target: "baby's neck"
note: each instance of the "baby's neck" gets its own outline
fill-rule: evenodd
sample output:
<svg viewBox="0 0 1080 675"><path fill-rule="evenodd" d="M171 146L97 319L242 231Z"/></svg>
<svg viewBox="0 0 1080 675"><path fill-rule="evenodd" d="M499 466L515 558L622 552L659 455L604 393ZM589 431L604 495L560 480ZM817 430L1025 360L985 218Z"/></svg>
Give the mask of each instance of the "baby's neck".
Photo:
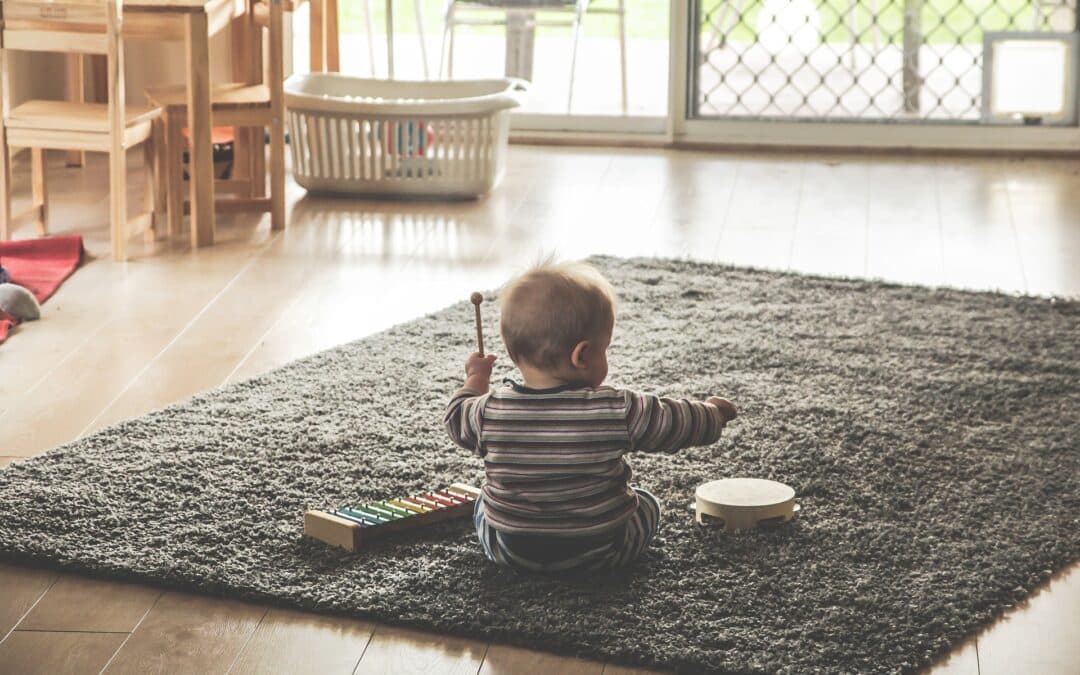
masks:
<svg viewBox="0 0 1080 675"><path fill-rule="evenodd" d="M570 384L575 384L573 381L548 372L542 371L524 364L518 364L519 370L521 371L523 380L525 386L531 389L547 389L564 386Z"/></svg>

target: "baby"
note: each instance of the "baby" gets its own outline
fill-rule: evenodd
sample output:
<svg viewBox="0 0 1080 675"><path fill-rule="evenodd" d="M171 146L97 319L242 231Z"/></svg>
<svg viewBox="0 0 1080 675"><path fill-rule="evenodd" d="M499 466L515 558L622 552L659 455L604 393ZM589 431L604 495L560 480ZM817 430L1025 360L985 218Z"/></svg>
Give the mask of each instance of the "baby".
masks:
<svg viewBox="0 0 1080 675"><path fill-rule="evenodd" d="M623 455L630 451L669 451L717 442L726 423L737 417L733 403L715 396L703 401L669 399L603 385L608 372L607 354L615 322L615 294L609 282L594 268L584 263L542 264L508 283L501 298L501 333L510 358L521 372L523 383L507 379L503 385L488 391L495 356L474 353L467 359L465 384L451 397L444 420L452 440L485 459L486 481L473 518L486 557L503 566L545 572L611 568L630 563L644 551L658 530L661 511L657 499L645 490L629 486L632 472Z"/></svg>

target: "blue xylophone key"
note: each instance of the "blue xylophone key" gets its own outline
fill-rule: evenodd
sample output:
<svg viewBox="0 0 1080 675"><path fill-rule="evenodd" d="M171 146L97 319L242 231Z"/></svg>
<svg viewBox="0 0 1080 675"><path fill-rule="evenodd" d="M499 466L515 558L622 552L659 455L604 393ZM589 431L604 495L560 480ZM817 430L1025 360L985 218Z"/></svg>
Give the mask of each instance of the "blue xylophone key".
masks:
<svg viewBox="0 0 1080 675"><path fill-rule="evenodd" d="M355 518L360 518L367 521L374 526L388 521L375 514L368 511L359 507L343 507L341 510L348 514L350 514Z"/></svg>
<svg viewBox="0 0 1080 675"><path fill-rule="evenodd" d="M372 523L361 518L345 509L338 509L331 512L331 514L358 524L365 528L373 524Z"/></svg>

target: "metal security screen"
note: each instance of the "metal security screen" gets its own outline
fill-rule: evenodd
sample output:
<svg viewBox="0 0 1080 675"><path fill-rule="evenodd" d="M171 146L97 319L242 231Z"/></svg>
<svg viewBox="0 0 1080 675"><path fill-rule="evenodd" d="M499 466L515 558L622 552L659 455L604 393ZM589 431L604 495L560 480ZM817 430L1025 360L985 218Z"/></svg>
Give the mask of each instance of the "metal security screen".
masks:
<svg viewBox="0 0 1080 675"><path fill-rule="evenodd" d="M697 118L808 119L978 122L981 118L983 90L983 38L985 32L1070 32L1077 29L1076 0L697 0L693 3L695 31L692 112Z"/></svg>

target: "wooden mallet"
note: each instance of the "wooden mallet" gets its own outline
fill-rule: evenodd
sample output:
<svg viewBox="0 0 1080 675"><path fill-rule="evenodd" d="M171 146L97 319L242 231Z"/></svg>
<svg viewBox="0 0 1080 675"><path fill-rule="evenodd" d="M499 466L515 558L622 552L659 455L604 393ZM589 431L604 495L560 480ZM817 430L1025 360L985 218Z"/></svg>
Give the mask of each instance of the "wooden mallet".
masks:
<svg viewBox="0 0 1080 675"><path fill-rule="evenodd" d="M484 299L481 293L477 292L472 292L470 299L474 306L475 312L475 318L478 349L480 356L485 356L483 339L482 320L480 306Z"/></svg>

